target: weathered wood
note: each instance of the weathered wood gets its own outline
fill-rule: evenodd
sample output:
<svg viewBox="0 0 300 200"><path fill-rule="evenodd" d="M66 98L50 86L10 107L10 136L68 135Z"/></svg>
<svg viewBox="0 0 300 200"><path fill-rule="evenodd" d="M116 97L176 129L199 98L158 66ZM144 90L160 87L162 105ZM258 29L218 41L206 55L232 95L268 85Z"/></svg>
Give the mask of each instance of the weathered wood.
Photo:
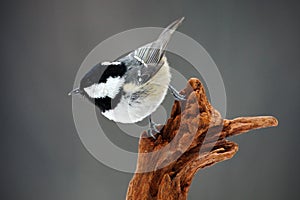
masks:
<svg viewBox="0 0 300 200"><path fill-rule="evenodd" d="M187 99L185 102L181 102L175 101L170 117L165 125L161 128L161 132L157 135L157 139L147 138L145 131L141 136L139 144L139 154L136 172L129 184L127 195L127 200L186 200L193 177L198 170L212 165L219 162L232 158L234 154L238 151L238 144L227 140L225 138L244 133L251 130L273 126L277 126L278 122L277 119L271 116L246 117L242 117L231 120L223 119L218 111L213 108L207 99L203 85L198 79L193 78L188 81L187 87L181 93L186 95Z"/></svg>

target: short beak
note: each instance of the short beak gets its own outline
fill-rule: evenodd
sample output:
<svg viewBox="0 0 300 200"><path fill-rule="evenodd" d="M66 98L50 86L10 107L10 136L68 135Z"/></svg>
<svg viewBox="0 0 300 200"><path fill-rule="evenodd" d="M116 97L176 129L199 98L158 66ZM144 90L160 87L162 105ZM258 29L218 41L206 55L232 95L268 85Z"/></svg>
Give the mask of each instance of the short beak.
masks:
<svg viewBox="0 0 300 200"><path fill-rule="evenodd" d="M74 89L70 92L68 94L69 96L77 94L81 94L82 91L78 88L77 88L75 89Z"/></svg>

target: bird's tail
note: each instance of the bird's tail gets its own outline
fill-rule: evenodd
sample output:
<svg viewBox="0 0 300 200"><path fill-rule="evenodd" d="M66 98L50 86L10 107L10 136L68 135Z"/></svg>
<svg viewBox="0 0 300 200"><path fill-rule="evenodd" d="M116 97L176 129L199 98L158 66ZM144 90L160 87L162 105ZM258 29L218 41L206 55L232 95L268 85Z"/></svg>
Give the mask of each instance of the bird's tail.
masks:
<svg viewBox="0 0 300 200"><path fill-rule="evenodd" d="M161 34L159 36L156 42L158 44L160 44L160 48L161 50L165 50L167 45L171 38L171 37L176 30L177 29L184 19L184 17L181 18L175 21L165 28Z"/></svg>
<svg viewBox="0 0 300 200"><path fill-rule="evenodd" d="M184 17L182 17L182 18L175 21L168 26L163 31L159 36L157 40L151 43L149 43L141 47L134 51L133 56L138 59L142 61L146 64L151 64L158 65L160 62L165 52L167 45L170 40L172 35L184 19Z"/></svg>

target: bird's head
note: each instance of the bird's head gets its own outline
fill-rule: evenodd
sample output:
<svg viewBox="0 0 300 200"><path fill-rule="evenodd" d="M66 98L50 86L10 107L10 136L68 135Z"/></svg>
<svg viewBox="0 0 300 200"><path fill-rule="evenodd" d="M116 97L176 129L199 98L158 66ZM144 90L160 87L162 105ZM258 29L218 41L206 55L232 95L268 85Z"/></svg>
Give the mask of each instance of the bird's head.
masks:
<svg viewBox="0 0 300 200"><path fill-rule="evenodd" d="M95 66L84 75L80 82L80 87L73 90L68 94L71 95L80 94L86 97L95 104L95 100L114 99L120 91L125 81L124 75L125 75L127 68L122 62L102 62Z"/></svg>

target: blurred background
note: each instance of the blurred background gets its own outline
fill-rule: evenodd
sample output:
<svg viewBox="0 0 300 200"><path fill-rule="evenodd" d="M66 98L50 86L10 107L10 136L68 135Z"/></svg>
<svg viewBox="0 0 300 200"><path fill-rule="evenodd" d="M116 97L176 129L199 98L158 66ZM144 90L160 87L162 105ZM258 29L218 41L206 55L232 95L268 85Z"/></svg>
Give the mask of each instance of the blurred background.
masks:
<svg viewBox="0 0 300 200"><path fill-rule="evenodd" d="M73 0L24 0L1 1L0 11L1 29L1 108L1 130L0 199L7 200L54 200L83 200L106 200L125 199L127 186L133 174L120 172L106 167L91 156L81 143L75 128L72 115L72 102L70 97L66 95L72 87L76 73L86 55L100 42L113 35L128 29L151 26L163 27L181 16L187 17L179 30L198 41L206 49L218 66L223 78L227 95L227 118L254 115L275 115L279 120L279 127L253 131L247 134L231 139L239 144L240 150L233 159L223 162L201 171L195 176L188 199L215 199L234 200L243 199L276 200L297 198L299 189L299 175L300 159L298 146L300 139L298 126L300 113L300 83L299 79L300 71L299 61L300 45L300 3L296 1L267 1L263 0L240 1L234 0L186 1L147 1L129 0L125 1ZM137 140L129 138L120 142L123 146L130 145L130 149L137 149Z"/></svg>

